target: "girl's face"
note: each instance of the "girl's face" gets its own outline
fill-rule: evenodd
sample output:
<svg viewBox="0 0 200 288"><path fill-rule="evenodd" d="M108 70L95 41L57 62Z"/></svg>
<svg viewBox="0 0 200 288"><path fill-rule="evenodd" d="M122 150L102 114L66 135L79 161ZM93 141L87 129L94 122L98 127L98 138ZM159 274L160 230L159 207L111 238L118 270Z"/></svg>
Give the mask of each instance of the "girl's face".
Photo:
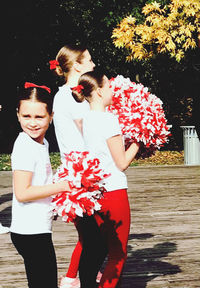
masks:
<svg viewBox="0 0 200 288"><path fill-rule="evenodd" d="M81 75L87 72L93 71L95 66L95 65L92 60L91 56L88 50L87 50L83 53L83 57L81 63L79 63L79 70L81 74Z"/></svg>
<svg viewBox="0 0 200 288"><path fill-rule="evenodd" d="M50 115L47 110L46 105L45 103L39 102L34 101L30 99L31 100L24 100L20 101L20 105L19 110L17 114L21 127L25 133L27 133L32 139L41 144L43 144L44 137L47 130L49 126L49 124L52 120L53 115Z"/></svg>
<svg viewBox="0 0 200 288"><path fill-rule="evenodd" d="M110 87L110 83L108 78L105 75L104 78L104 84L102 88L101 89L101 93L103 101L104 107L105 107L109 106L112 102L112 99L113 95L112 91Z"/></svg>

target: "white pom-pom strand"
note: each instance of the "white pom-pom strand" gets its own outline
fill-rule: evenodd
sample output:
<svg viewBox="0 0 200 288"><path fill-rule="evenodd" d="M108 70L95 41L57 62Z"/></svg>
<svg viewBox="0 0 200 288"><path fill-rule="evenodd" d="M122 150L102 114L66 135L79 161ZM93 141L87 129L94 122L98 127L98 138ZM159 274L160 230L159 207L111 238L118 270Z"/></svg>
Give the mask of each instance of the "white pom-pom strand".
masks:
<svg viewBox="0 0 200 288"><path fill-rule="evenodd" d="M70 153L65 155L65 160L57 170L56 174L54 176L54 182L57 182L67 180L72 191L59 193L55 196L53 196L52 204L53 214L62 217L63 221L67 222L74 221L77 216L82 217L86 214L91 216L96 211L100 211L101 207L98 201L102 196L102 193L107 191L104 186L104 180L111 175L107 173L100 167L100 162L97 158L93 158L88 151L80 152L73 151Z"/></svg>

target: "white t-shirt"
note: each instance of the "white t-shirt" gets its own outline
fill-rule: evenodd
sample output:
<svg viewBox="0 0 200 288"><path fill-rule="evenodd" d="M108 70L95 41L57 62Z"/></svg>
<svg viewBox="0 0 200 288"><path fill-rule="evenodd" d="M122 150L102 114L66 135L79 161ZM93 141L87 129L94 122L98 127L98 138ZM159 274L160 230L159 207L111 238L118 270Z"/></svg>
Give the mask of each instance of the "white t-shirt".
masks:
<svg viewBox="0 0 200 288"><path fill-rule="evenodd" d="M15 141L11 157L12 165L12 170L20 170L29 171L33 172L32 185L43 185L52 183L52 171L49 156L48 147L48 143L45 138L43 145L35 141L25 133L21 132ZM52 227L52 210L50 204L53 198L49 197L33 201L27 202L19 202L16 198L14 192L13 194L12 213L11 232L22 234L30 234L51 233Z"/></svg>
<svg viewBox="0 0 200 288"><path fill-rule="evenodd" d="M66 84L59 88L59 90L56 94L54 98L53 109L54 114L53 119L55 128L55 132L58 143L59 149L61 154L61 158L64 158L64 153L68 153L72 151L84 151L85 149L83 139L81 134L74 121L76 119L82 119L85 114L89 111L89 105L87 101L80 103L76 102L72 95L72 92L69 86Z"/></svg>
<svg viewBox="0 0 200 288"><path fill-rule="evenodd" d="M100 160L102 167L106 169L106 172L110 172L112 175L105 180L105 187L107 191L111 191L119 189L123 189L127 188L127 180L126 176L123 172L118 169L113 159L107 144L106 140L113 136L122 134L117 117L110 113L104 112L90 111L83 119L83 136L86 148L88 150L96 157Z"/></svg>

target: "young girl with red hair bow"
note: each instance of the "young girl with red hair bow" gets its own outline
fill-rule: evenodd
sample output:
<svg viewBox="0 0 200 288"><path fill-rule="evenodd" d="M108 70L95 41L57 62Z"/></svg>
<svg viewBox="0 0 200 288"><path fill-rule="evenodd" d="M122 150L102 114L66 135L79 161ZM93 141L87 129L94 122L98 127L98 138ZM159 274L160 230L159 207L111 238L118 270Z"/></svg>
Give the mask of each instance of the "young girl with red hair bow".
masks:
<svg viewBox="0 0 200 288"><path fill-rule="evenodd" d="M63 191L71 191L67 181L63 181L52 185L52 172L48 150L48 143L45 138L45 134L53 117L52 108L52 99L49 88L45 86L39 86L35 84L27 82L24 89L20 92L17 113L18 119L22 129L15 141L11 157L13 176L13 193L11 230L11 239L19 254L23 257L29 288L57 288L57 266L54 248L52 241L52 219L53 217L52 208L50 204L52 200L51 196Z"/></svg>
<svg viewBox="0 0 200 288"><path fill-rule="evenodd" d="M81 87L77 87L79 77L86 72L94 70L95 65L93 62L90 54L86 47L81 45L65 45L58 52L55 60L50 60L50 69L55 71L58 76L63 79L64 85L60 87L54 98L53 108L54 114L53 120L55 128L55 132L61 156L61 161L65 160L65 154L75 151L81 152L86 150L82 136L79 130L83 116L89 112L89 106L86 100L82 102L77 98L72 95L73 88L75 87L79 91ZM60 288L80 288L80 283L77 277L78 270L83 271L78 274L85 274L86 264L82 259L82 233L93 231L93 241L99 242L99 255L103 255L100 246L100 232L96 222L93 216L76 219L78 220L75 223L79 236L79 240L73 252L68 270L65 276L61 278ZM89 272L94 268L89 266L89 262L92 263L95 256L94 253L94 244L88 252L87 265ZM93 287L88 282L88 288ZM94 283L96 279L93 279Z"/></svg>
<svg viewBox="0 0 200 288"><path fill-rule="evenodd" d="M100 160L102 167L107 169L111 174L110 178L105 179L105 187L107 191L99 201L101 208L100 212L95 213L96 220L99 226L108 249L108 259L102 277L100 281L99 288L113 288L117 286L127 257L127 246L130 224L130 211L127 193L127 179L123 172L129 165L137 154L140 146L136 143L132 143L125 152L121 131L117 117L106 111L106 107L111 104L112 98L112 92L110 88L108 79L103 73L96 71L83 74L78 81L79 88L73 90L73 94L81 100L85 99L89 102L90 110L84 117L82 130L86 147L89 152ZM92 245L90 238L86 234L82 244L86 254L89 246ZM86 288L86 284L90 276L90 271L84 275L80 286ZM98 271L98 266L95 270Z"/></svg>

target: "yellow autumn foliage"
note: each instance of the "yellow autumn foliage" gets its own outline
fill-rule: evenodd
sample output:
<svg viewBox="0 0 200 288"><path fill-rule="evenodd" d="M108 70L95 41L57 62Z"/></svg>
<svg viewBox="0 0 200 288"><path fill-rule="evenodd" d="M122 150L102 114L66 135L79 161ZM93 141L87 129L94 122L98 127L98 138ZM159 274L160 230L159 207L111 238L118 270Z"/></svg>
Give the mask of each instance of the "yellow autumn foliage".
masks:
<svg viewBox="0 0 200 288"><path fill-rule="evenodd" d="M131 15L125 18L113 30L112 36L115 47L124 48L128 49L129 53L127 57L127 61L131 61L135 58L140 60L150 58L159 53L167 53L177 61L180 62L185 55L185 51L189 49L194 49L197 45L197 35L200 35L200 0L171 0L169 5L162 6L155 1L151 4L147 4L143 7L142 12L145 16L145 20L143 24L137 24L136 18Z"/></svg>

